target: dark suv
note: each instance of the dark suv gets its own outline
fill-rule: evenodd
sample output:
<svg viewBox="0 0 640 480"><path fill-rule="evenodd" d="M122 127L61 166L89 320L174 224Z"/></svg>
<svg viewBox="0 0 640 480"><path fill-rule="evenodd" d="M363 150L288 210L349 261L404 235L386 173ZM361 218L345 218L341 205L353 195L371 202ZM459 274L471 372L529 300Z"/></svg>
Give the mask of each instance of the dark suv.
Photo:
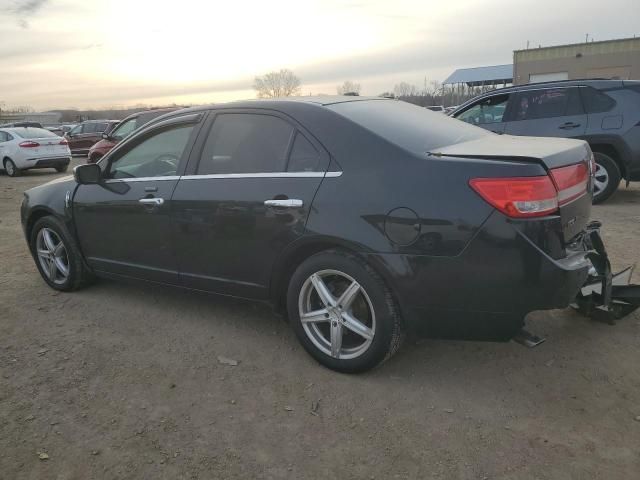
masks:
<svg viewBox="0 0 640 480"><path fill-rule="evenodd" d="M566 137L586 140L593 150L596 164L594 192L594 203L602 202L612 195L618 188L620 180L640 181L640 81L604 80L571 80L523 85L491 91L469 100L451 113L453 117L501 134L549 137Z"/></svg>
<svg viewBox="0 0 640 480"><path fill-rule="evenodd" d="M88 153L89 149L102 138L103 133L108 134L118 125L119 121L113 120L91 120L85 121L71 129L65 136L68 140L70 149L73 154Z"/></svg>

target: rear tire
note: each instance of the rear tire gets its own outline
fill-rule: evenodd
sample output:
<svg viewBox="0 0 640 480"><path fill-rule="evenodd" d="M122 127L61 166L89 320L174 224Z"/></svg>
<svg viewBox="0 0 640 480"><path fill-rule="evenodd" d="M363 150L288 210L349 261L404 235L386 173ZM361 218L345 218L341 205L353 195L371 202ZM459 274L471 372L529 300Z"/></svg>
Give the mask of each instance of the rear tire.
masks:
<svg viewBox="0 0 640 480"><path fill-rule="evenodd" d="M11 177L15 177L20 176L21 172L16 166L14 162L10 159L9 158L5 158L3 164L6 174Z"/></svg>
<svg viewBox="0 0 640 480"><path fill-rule="evenodd" d="M593 204L601 203L608 199L618 188L621 178L620 169L614 160L607 154L600 152L594 152L594 157L596 165L596 171L594 177L594 189Z"/></svg>
<svg viewBox="0 0 640 480"><path fill-rule="evenodd" d="M67 171L68 169L68 163L67 165L61 166L56 166L55 169L58 173L62 173Z"/></svg>
<svg viewBox="0 0 640 480"><path fill-rule="evenodd" d="M333 370L346 373L362 372L373 368L390 358L401 346L404 336L404 329L398 309L391 292L380 277L366 262L352 254L339 250L329 250L315 254L304 261L294 272L289 283L287 294L287 306L289 318L296 335L306 351L320 363Z"/></svg>
<svg viewBox="0 0 640 480"><path fill-rule="evenodd" d="M46 216L36 221L30 236L30 246L33 258L42 277L51 288L62 291L73 291L83 287L90 282L93 277L84 265L79 249L74 239L69 233L63 223L53 216Z"/></svg>

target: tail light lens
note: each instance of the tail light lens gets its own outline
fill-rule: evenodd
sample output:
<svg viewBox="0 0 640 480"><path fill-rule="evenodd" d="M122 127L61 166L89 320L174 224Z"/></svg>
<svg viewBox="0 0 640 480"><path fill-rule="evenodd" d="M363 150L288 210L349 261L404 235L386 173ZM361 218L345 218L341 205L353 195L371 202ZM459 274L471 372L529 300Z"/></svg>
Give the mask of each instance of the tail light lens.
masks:
<svg viewBox="0 0 640 480"><path fill-rule="evenodd" d="M558 192L558 202L560 206L566 204L582 195L586 192L589 178L589 169L585 162L579 164L558 168L550 170L550 175L555 185Z"/></svg>
<svg viewBox="0 0 640 480"><path fill-rule="evenodd" d="M479 178L470 180L470 186L486 201L507 216L518 218L534 217L547 215L556 211L558 207L557 193L551 180L548 176L538 176L536 177L494 178Z"/></svg>
<svg viewBox="0 0 640 480"><path fill-rule="evenodd" d="M548 215L557 212L559 207L568 203L586 193L589 176L589 169L586 162L550 170L548 176L520 177L494 178L478 178L470 180L469 184L484 200L509 217L518 218L536 217Z"/></svg>
<svg viewBox="0 0 640 480"><path fill-rule="evenodd" d="M19 144L20 147L25 148L33 148L38 147L41 145L37 142L33 141L24 141Z"/></svg>
<svg viewBox="0 0 640 480"><path fill-rule="evenodd" d="M69 143L67 139L63 138L59 143L59 145L68 145Z"/></svg>

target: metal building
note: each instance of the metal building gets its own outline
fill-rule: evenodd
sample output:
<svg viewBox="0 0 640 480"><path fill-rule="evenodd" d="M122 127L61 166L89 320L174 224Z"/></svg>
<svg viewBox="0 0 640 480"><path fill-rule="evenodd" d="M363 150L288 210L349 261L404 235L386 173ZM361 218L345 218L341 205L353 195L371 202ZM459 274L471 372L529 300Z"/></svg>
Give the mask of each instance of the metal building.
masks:
<svg viewBox="0 0 640 480"><path fill-rule="evenodd" d="M585 78L634 79L640 79L640 38L628 38L614 40L596 41L585 43L555 46L514 51L513 80L516 85L536 82Z"/></svg>

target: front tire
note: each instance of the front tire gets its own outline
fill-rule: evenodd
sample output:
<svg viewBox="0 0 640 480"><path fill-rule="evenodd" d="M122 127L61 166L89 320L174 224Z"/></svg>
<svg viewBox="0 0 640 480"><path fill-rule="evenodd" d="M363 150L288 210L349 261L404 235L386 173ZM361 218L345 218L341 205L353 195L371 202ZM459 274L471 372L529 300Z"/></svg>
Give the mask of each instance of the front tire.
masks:
<svg viewBox="0 0 640 480"><path fill-rule="evenodd" d="M58 173L63 173L67 171L68 169L68 165L65 165L61 166L56 166L55 169Z"/></svg>
<svg viewBox="0 0 640 480"><path fill-rule="evenodd" d="M328 250L309 257L296 269L289 283L287 295L287 305L289 318L296 335L307 352L323 365L333 370L348 373L362 372L374 368L392 356L400 348L404 335L404 331L399 312L391 292L377 273L364 261L352 254L339 250Z"/></svg>
<svg viewBox="0 0 640 480"><path fill-rule="evenodd" d="M6 158L3 163L5 171L6 171L7 175L11 177L15 177L20 176L20 171L12 160L8 158Z"/></svg>
<svg viewBox="0 0 640 480"><path fill-rule="evenodd" d="M51 288L62 291L72 291L81 288L91 280L91 274L85 268L78 246L61 221L51 215L40 219L36 222L32 230L30 240L31 251L38 269L42 277Z"/></svg>
<svg viewBox="0 0 640 480"><path fill-rule="evenodd" d="M597 204L605 201L617 190L621 179L620 169L614 160L609 155L599 152L594 152L594 158L596 166L596 170L594 176L594 189L593 204Z"/></svg>

